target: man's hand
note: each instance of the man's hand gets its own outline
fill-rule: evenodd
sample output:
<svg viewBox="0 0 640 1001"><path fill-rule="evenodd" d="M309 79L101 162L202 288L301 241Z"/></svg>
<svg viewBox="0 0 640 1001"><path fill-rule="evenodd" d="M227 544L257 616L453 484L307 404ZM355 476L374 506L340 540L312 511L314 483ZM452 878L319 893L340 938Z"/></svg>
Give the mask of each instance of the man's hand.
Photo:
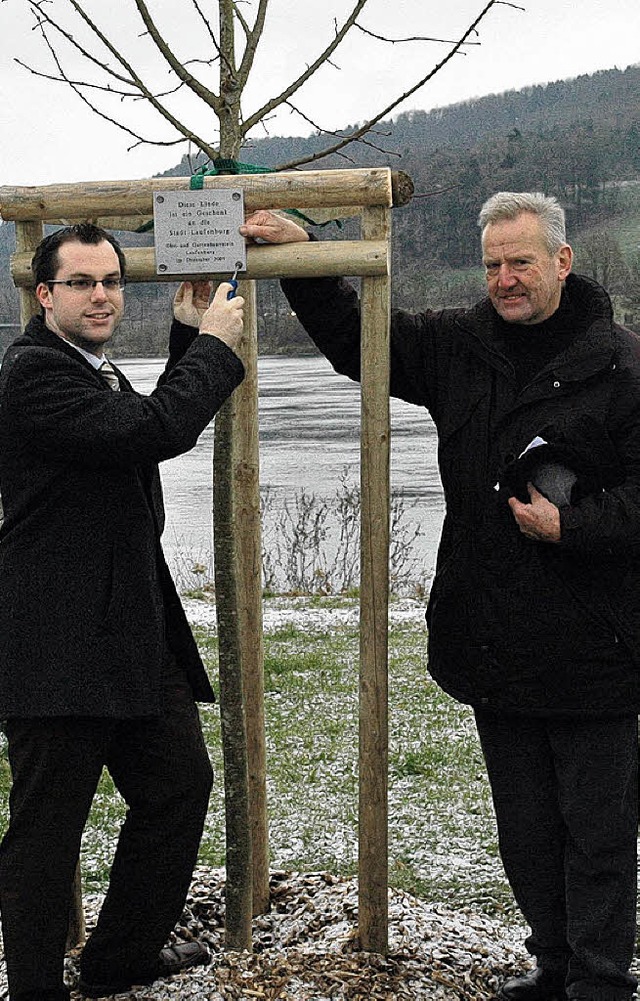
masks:
<svg viewBox="0 0 640 1001"><path fill-rule="evenodd" d="M223 282L218 287L211 303L202 316L200 323L200 333L215 336L224 341L235 352L240 343L243 331L244 313L244 298L236 295L232 299L227 299L227 295L232 289L230 282Z"/></svg>
<svg viewBox="0 0 640 1001"><path fill-rule="evenodd" d="M186 281L180 285L173 301L173 312L175 319L188 326L199 327L202 318L208 308L213 285L212 281L204 281L190 282Z"/></svg>
<svg viewBox="0 0 640 1001"><path fill-rule="evenodd" d="M558 508L543 496L532 484L527 484L531 504L524 504L515 497L509 498L508 503L521 532L527 537L537 541L556 543L560 541L561 535L560 513Z"/></svg>
<svg viewBox="0 0 640 1001"><path fill-rule="evenodd" d="M244 224L239 227L240 234L254 240L260 240L268 243L279 244L297 242L307 242L309 238L308 234L304 229L288 218L267 210L258 210L247 217Z"/></svg>

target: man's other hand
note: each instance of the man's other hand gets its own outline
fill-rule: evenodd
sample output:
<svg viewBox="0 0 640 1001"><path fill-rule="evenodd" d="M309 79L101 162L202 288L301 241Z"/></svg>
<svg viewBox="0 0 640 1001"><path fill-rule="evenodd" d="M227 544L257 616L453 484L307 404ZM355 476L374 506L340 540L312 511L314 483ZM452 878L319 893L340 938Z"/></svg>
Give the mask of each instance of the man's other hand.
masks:
<svg viewBox="0 0 640 1001"><path fill-rule="evenodd" d="M210 298L213 285L212 281L200 281L194 282L184 281L179 287L173 302L173 313L176 320L188 326L198 327L209 305Z"/></svg>
<svg viewBox="0 0 640 1001"><path fill-rule="evenodd" d="M217 287L213 300L202 316L200 323L200 333L215 336L224 341L232 350L236 351L242 338L244 317L244 298L236 295L230 299L226 298L232 289L230 282L223 282Z"/></svg>
<svg viewBox="0 0 640 1001"><path fill-rule="evenodd" d="M561 540L561 526L559 509L540 493L532 484L528 482L527 486L531 502L525 505L515 497L509 498L508 503L521 532L528 538L541 542L556 543Z"/></svg>
<svg viewBox="0 0 640 1001"><path fill-rule="evenodd" d="M267 210L258 210L247 217L244 224L239 227L240 234L250 239L275 244L302 242L307 242L309 237L307 232L289 218Z"/></svg>

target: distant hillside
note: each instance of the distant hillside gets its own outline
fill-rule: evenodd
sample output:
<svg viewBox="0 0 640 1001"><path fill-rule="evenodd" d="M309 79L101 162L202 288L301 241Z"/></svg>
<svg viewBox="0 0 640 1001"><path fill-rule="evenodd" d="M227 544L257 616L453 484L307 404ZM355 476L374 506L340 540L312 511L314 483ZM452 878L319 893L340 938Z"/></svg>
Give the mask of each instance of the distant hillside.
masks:
<svg viewBox="0 0 640 1001"><path fill-rule="evenodd" d="M512 132L549 134L581 127L608 130L613 126L623 132L640 123L640 64L622 71L615 69L471 100L430 111L411 111L379 124L373 142L390 153L382 153L368 145L358 144L348 148L347 155L359 165L384 164L403 167L398 158L417 154L422 160L446 148L454 151L471 150L488 138L506 137ZM320 152L327 143L326 135L318 133L306 138L272 137L252 141L242 152L244 160L268 167L274 167L300 157ZM319 169L348 165L344 157L334 155L316 163ZM161 176L177 176L191 173L185 156L179 164Z"/></svg>
<svg viewBox="0 0 640 1001"><path fill-rule="evenodd" d="M397 302L417 309L427 303L434 306L472 302L482 293L482 277L478 267L477 213L484 199L497 190L541 190L558 195L567 211L570 239L579 247L578 267L612 284L619 316L640 327L640 82L640 65L621 70L615 69L477 99L428 112L411 111L377 127L372 146L360 143L347 148L349 160L336 155L314 163L317 169L378 164L408 171L414 181L416 196L410 205L394 214L393 261ZM129 320L118 336L119 351L134 354L164 352L168 296L167 289L148 288L127 291ZM261 283L260 321L262 350L277 351L297 342L300 349L308 344L284 307L275 282ZM240 155L247 162L274 167L321 150L327 137L316 135L306 138L266 138L251 143ZM17 321L17 299L7 280L12 227L1 226L0 237L0 322ZM201 161L186 158L162 176L188 175ZM322 239L343 235L325 228Z"/></svg>

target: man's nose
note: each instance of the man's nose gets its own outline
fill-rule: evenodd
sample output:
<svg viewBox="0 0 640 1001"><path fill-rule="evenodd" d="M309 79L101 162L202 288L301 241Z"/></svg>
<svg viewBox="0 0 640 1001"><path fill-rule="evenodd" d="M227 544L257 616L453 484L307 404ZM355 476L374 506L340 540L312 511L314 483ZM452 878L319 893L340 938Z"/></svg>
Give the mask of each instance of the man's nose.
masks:
<svg viewBox="0 0 640 1001"><path fill-rule="evenodd" d="M509 264L501 264L498 274L498 284L502 287L511 287L518 281Z"/></svg>
<svg viewBox="0 0 640 1001"><path fill-rule="evenodd" d="M91 298L94 301L105 301L107 298L107 294L104 288L102 281L97 281L92 289Z"/></svg>

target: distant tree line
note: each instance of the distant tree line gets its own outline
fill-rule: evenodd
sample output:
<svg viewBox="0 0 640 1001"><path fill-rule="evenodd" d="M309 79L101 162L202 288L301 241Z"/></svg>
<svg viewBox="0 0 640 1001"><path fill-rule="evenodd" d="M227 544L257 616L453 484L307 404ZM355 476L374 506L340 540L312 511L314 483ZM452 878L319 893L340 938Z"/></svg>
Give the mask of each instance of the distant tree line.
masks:
<svg viewBox="0 0 640 1001"><path fill-rule="evenodd" d="M477 216L482 202L495 190L540 190L557 196L566 208L570 240L577 251L576 269L593 276L612 293L617 317L640 331L640 65L495 95L428 112L409 112L378 128L378 150L364 144L349 155L352 165L386 164L411 174L416 194L410 205L394 213L393 258L395 303L414 309L470 304L483 294L483 279L479 264ZM173 287L146 285L127 288L127 316L117 336L116 353L125 356L164 355ZM259 335L262 353L313 351L274 281L261 282L259 301ZM254 143L242 153L245 160L267 166L312 150L323 141L321 135L307 138L268 138ZM13 226L0 225L0 324L18 323L18 299L9 277L9 255L13 249ZM356 233L355 221L347 221L343 230L331 226L321 231L321 239L343 238ZM186 157L163 177L190 174L198 163ZM119 234L125 246L150 242L150 236ZM319 169L346 165L346 161L334 155L318 164ZM0 326L0 351L15 334L15 329Z"/></svg>

